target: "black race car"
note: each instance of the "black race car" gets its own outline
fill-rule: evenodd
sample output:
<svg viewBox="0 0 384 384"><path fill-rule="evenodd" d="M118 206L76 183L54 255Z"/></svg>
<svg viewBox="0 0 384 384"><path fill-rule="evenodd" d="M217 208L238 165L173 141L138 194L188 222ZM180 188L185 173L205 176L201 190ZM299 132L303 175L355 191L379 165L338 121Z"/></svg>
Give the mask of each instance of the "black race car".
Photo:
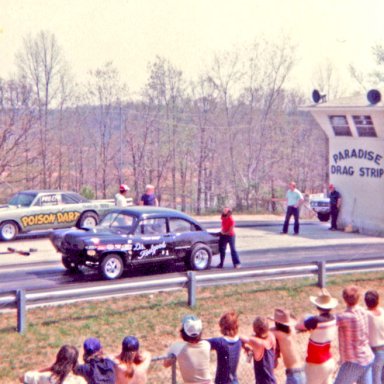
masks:
<svg viewBox="0 0 384 384"><path fill-rule="evenodd" d="M68 270L75 271L81 266L96 267L103 278L110 280L119 278L125 269L141 265L155 264L165 262L184 261L189 269L204 270L210 267L212 255L218 254L218 235L204 230L199 223L184 213L171 209L141 206L114 210L107 214L97 227L92 228L67 230L57 230L52 233L50 238L56 250L62 254L62 263Z"/></svg>

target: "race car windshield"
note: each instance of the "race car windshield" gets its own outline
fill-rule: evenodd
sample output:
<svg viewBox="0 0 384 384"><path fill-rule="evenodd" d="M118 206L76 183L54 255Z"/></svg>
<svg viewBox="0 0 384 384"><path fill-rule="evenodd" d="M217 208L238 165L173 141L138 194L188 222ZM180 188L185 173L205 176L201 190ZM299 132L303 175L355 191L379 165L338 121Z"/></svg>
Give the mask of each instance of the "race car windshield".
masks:
<svg viewBox="0 0 384 384"><path fill-rule="evenodd" d="M31 205L34 200L36 196L37 195L26 193L18 193L12 197L8 204L10 205L26 207L32 206Z"/></svg>
<svg viewBox="0 0 384 384"><path fill-rule="evenodd" d="M127 214L125 214L113 212L106 215L104 219L101 221L100 226L105 228L106 227L110 228L117 227L120 229L125 229L128 233L132 228L134 220L134 217Z"/></svg>

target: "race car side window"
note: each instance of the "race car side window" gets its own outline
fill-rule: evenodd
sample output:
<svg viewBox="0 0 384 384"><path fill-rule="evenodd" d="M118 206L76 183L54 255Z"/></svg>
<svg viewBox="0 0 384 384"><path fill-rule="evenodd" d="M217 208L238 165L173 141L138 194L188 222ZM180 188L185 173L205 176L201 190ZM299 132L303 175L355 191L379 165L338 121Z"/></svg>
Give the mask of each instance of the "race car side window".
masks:
<svg viewBox="0 0 384 384"><path fill-rule="evenodd" d="M166 219L164 218L157 218L153 219L144 219L140 221L136 230L136 234L143 235L157 235L166 234L167 232L166 223Z"/></svg>
<svg viewBox="0 0 384 384"><path fill-rule="evenodd" d="M12 197L8 204L11 205L26 207L32 206L31 205L34 200L36 196L36 194L24 193L18 193Z"/></svg>
<svg viewBox="0 0 384 384"><path fill-rule="evenodd" d="M175 233L180 233L193 231L197 230L193 224L186 220L178 218L170 218L169 221L170 232Z"/></svg>
<svg viewBox="0 0 384 384"><path fill-rule="evenodd" d="M56 206L60 204L61 198L59 194L51 194L47 195L43 195L39 197L34 205L43 207L46 206Z"/></svg>
<svg viewBox="0 0 384 384"><path fill-rule="evenodd" d="M64 194L61 195L62 203L63 204L76 204L80 202L78 201L80 200L76 199L76 195L73 195L64 193Z"/></svg>

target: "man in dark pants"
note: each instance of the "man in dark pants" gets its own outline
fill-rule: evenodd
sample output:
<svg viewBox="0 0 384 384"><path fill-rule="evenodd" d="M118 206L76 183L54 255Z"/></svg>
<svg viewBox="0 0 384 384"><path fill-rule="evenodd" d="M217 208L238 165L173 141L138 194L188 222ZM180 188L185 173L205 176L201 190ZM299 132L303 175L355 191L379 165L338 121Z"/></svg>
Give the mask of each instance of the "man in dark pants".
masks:
<svg viewBox="0 0 384 384"><path fill-rule="evenodd" d="M330 208L331 222L331 226L328 230L337 230L337 220L341 203L341 195L335 188L333 184L329 184L329 188Z"/></svg>
<svg viewBox="0 0 384 384"><path fill-rule="evenodd" d="M287 234L288 230L289 222L292 215L294 216L294 234L297 235L299 234L299 208L304 200L302 195L300 191L296 187L296 183L292 181L289 184L289 188L286 194L287 206L286 216L281 234Z"/></svg>
<svg viewBox="0 0 384 384"><path fill-rule="evenodd" d="M227 245L229 244L230 248L233 266L237 269L241 268L241 263L235 245L235 233L234 229L235 223L233 219L231 210L227 207L225 207L222 212L221 219L222 223L219 241L220 263L217 267L223 269L225 257Z"/></svg>

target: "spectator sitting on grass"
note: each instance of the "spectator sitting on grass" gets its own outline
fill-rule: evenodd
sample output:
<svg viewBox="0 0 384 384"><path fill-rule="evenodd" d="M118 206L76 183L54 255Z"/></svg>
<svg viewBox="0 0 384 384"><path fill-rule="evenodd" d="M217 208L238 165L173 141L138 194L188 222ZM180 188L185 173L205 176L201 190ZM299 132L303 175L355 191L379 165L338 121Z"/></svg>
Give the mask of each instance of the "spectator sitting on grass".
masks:
<svg viewBox="0 0 384 384"><path fill-rule="evenodd" d="M222 315L219 321L220 330L223 337L211 338L206 340L211 344L211 349L216 351L217 355L217 367L216 371L215 384L237 384L238 382L236 371L239 361L241 350L241 342L238 335L238 314L233 310Z"/></svg>
<svg viewBox="0 0 384 384"><path fill-rule="evenodd" d="M254 321L253 324L254 335L247 337L240 337L244 348L247 352L252 352L253 358L255 378L256 384L262 383L263 384L278 384L274 375L275 362L276 340L271 330L270 332L267 318L257 316Z"/></svg>
<svg viewBox="0 0 384 384"><path fill-rule="evenodd" d="M171 345L168 351L168 357L163 363L164 367L168 367L172 366L174 357L176 357L184 383L191 383L212 384L210 372L210 344L205 340L201 340L202 330L202 321L193 315L188 315L183 318L180 333L183 341L177 342Z"/></svg>
<svg viewBox="0 0 384 384"><path fill-rule="evenodd" d="M101 383L106 384L115 384L115 371L114 369L115 363L109 359L104 357L103 350L99 339L95 338L89 338L84 341L84 354L83 358L85 364L79 365L75 370L76 374L83 376L86 380L88 384L97 384Z"/></svg>
<svg viewBox="0 0 384 384"><path fill-rule="evenodd" d="M115 362L116 384L147 384L147 373L151 360L151 354L145 351L140 353L139 349L140 345L138 339L134 336L128 336L123 339L121 352L112 360Z"/></svg>
<svg viewBox="0 0 384 384"><path fill-rule="evenodd" d="M77 348L73 346L63 345L57 353L56 360L52 366L38 371L30 371L20 378L20 382L26 384L86 384L86 381L80 376L76 376L73 372L77 364L79 354Z"/></svg>

